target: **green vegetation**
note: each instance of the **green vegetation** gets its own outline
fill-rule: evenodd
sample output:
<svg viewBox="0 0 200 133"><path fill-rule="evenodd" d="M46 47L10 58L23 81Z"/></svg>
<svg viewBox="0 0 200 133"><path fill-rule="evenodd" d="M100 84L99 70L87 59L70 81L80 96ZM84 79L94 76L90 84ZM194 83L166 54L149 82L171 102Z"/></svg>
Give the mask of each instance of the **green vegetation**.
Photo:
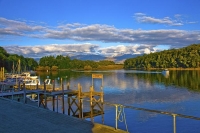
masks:
<svg viewBox="0 0 200 133"><path fill-rule="evenodd" d="M59 69L65 69L72 70L70 69L83 70L101 70L118 69L122 69L123 67L123 65L118 65L113 62L114 61L103 60L98 62L89 60L84 61L75 59L73 60L72 60L67 56L58 55L57 57L51 56L46 56L41 58L39 62L39 64L32 58L25 58L22 56L21 56L14 54L8 54L6 50L2 47L0 47L0 67L5 67L5 70L8 71L15 71L12 69L17 69L12 67L14 64L16 68L16 66L18 62L19 59L21 63L20 64L21 70L25 71L28 70L47 71L56 71Z"/></svg>
<svg viewBox="0 0 200 133"><path fill-rule="evenodd" d="M53 56L46 56L41 58L39 62L39 64L32 58L25 58L21 56L14 54L9 54L5 51L3 47L0 47L0 67L5 67L6 71L12 71L13 69L13 64L17 64L18 60L22 61L21 62L21 69L24 70L31 70L46 71L48 70L55 71L59 69L65 69L72 70L70 69L83 70L100 70L121 69L123 68L128 69L152 69L173 68L200 68L200 44L194 44L180 49L176 49L166 50L160 52L152 53L134 58L132 58L125 60L124 65L118 65L116 64L112 61L104 60L96 62L97 61L86 60L86 61L74 59L72 60L69 58L71 57L59 55L55 57Z"/></svg>
<svg viewBox="0 0 200 133"><path fill-rule="evenodd" d="M180 49L176 49L166 50L160 52L152 53L134 58L132 58L125 60L124 64L124 68L127 69L143 69L162 68L200 68L200 44L192 44L192 45Z"/></svg>
<svg viewBox="0 0 200 133"><path fill-rule="evenodd" d="M20 64L21 70L25 70L23 71L30 70L34 70L38 65L38 64L34 59L30 58L25 58L22 56L21 56L14 54L8 54L6 50L2 47L0 47L0 67L4 67L5 69L5 71L16 71L16 66L18 62L18 60L20 60ZM14 64L14 69L13 67Z"/></svg>
<svg viewBox="0 0 200 133"><path fill-rule="evenodd" d="M46 56L41 58L39 62L39 65L36 70L52 70L56 71L58 69L67 69L72 70L70 69L77 70L99 70L116 69L122 69L123 67L123 65L116 65L113 61L103 60L99 61L99 62L88 60L85 61L81 60L74 59L72 60L67 56L58 55L57 57L51 56Z"/></svg>

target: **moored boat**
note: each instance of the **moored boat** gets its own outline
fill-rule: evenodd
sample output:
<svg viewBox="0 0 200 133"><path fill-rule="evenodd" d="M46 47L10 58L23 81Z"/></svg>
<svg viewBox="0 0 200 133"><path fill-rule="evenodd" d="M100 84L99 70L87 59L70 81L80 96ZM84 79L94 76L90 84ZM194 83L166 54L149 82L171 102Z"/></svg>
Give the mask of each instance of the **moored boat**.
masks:
<svg viewBox="0 0 200 133"><path fill-rule="evenodd" d="M37 78L30 78L28 79L29 78L26 79L22 82L26 84L24 85L41 85L40 80ZM45 79L45 81L44 81L46 85L51 85L51 79Z"/></svg>
<svg viewBox="0 0 200 133"><path fill-rule="evenodd" d="M169 70L168 69L165 69L161 72L167 79L169 75Z"/></svg>

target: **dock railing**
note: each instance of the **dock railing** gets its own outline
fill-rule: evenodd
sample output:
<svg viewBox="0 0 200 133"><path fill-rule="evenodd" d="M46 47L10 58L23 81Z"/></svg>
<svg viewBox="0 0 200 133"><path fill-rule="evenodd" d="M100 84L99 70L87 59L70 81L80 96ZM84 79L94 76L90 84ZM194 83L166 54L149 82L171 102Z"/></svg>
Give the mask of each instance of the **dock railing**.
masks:
<svg viewBox="0 0 200 133"><path fill-rule="evenodd" d="M173 133L176 133L176 117L189 118L189 119L200 120L200 117L191 116L182 114L175 113L163 111L148 109L144 108L140 108L132 106L128 106L119 104L115 104L105 103L104 104L115 106L116 110L115 109L116 114L115 123L116 123L115 127L116 129L118 128L118 124L117 123L119 119L118 118L120 112L118 110L119 107L123 109L121 110L124 110L124 108L128 108L130 109L143 111L155 113L166 115L172 116L173 120L172 119L173 125ZM126 125L127 127L126 121L124 121Z"/></svg>
<svg viewBox="0 0 200 133"><path fill-rule="evenodd" d="M126 131L128 132L128 127L126 122L126 118L124 110L125 108L130 109L142 111L144 111L148 112L161 114L166 115L172 116L173 129L173 133L176 133L176 118L179 117L190 119L196 120L200 120L200 117L198 117L187 115L176 113L164 111L149 109L145 108L141 108L137 107L124 105L120 104L114 104L106 102L100 102L101 104L110 106L114 106L115 108L115 128L117 131L118 127L118 122L121 121L119 122L124 122L126 127ZM82 99L84 101L93 102L95 101L93 101ZM120 116L122 117L120 121Z"/></svg>
<svg viewBox="0 0 200 133"><path fill-rule="evenodd" d="M81 104L82 103L85 101L89 102L93 105L99 104L111 106L115 107L115 128L117 131L118 127L118 122L124 122L126 127L127 133L128 131L128 126L127 128L126 118L124 110L125 108L130 109L136 110L149 112L161 114L166 115L168 115L172 117L173 129L173 133L176 133L176 129L177 127L176 122L176 118L178 117L191 119L196 120L200 120L200 117L198 117L187 115L170 112L165 111L155 110L144 108L142 108L131 106L119 104L115 104L103 101L104 100L91 100L78 97L72 99L81 100ZM24 87L22 91L14 92L14 87L12 90L9 94L10 95L12 100L14 95L23 94L23 102L26 103L26 95L28 91L24 86L22 87ZM62 84L62 94L60 95L62 98L62 107L64 110L64 88ZM0 95L2 97L4 97L4 94L6 95L7 94L1 92ZM35 93L39 94L41 92L39 92L35 91L37 92L33 92L31 93ZM46 90L45 89L42 93L46 94ZM92 116L93 118L94 116L92 115L91 116L91 120L93 120ZM47 101L45 98L45 106ZM124 117L120 120L120 116ZM63 109L62 113L65 113ZM44 88L46 88L45 86L44 84ZM40 91L38 89L38 88L36 90ZM38 100L39 102L39 98L38 96ZM39 103L38 101L38 105L39 107ZM57 101L58 102L58 99L57 97ZM81 108L83 108L82 105ZM57 111L58 113L58 108ZM57 105L59 104L57 103ZM81 118L83 118L82 116ZM17 94L14 94L15 93ZM46 109L46 106L45 107Z"/></svg>

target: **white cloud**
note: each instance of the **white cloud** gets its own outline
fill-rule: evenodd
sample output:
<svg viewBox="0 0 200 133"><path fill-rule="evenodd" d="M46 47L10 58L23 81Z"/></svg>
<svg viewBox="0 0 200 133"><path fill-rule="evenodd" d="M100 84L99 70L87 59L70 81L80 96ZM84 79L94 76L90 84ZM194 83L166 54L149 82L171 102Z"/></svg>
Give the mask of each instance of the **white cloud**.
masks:
<svg viewBox="0 0 200 133"><path fill-rule="evenodd" d="M199 22L197 21L191 21L186 23L190 24L197 24Z"/></svg>
<svg viewBox="0 0 200 133"><path fill-rule="evenodd" d="M199 41L199 36L200 32L198 31L188 31L171 29L165 30L166 29L154 30L143 30L123 29L118 29L112 26L95 24L96 25L91 25L70 29L69 27L67 30L57 29L53 30L49 30L42 36L43 38L64 39L69 39L79 41L99 41L108 43L111 42L129 43L133 43L138 44L136 43L143 44L152 44L156 45L163 44L170 44L168 45L175 44L178 48L180 44L182 45L186 45ZM190 38L189 40L185 38Z"/></svg>
<svg viewBox="0 0 200 133"><path fill-rule="evenodd" d="M4 18L0 18L0 27L3 28L12 30L23 31L36 31L45 29L45 27L34 25L28 24L24 22L19 21L9 20Z"/></svg>
<svg viewBox="0 0 200 133"><path fill-rule="evenodd" d="M149 48L145 48L144 51L145 54L150 54L151 52Z"/></svg>
<svg viewBox="0 0 200 133"><path fill-rule="evenodd" d="M106 54L108 55L115 56L123 54L148 54L152 52L160 51L162 49L155 49L153 45L151 46L143 44L141 45L135 44L136 45L131 44L133 45L124 46L126 45L120 45L114 46L103 48L99 48L99 53L106 55Z"/></svg>
<svg viewBox="0 0 200 133"><path fill-rule="evenodd" d="M26 57L30 57L34 58L39 57L37 58L41 57L53 55L60 55L77 54L83 54L87 53L88 54L95 53L99 46L94 44L47 44L49 45L35 46L34 47L28 46L6 46L4 47L8 53L22 55Z"/></svg>
<svg viewBox="0 0 200 133"><path fill-rule="evenodd" d="M120 45L102 48L99 46L95 44L91 44L85 43L87 44L53 44L38 46L30 47L32 46L16 46L18 45L12 46L7 46L3 47L9 52L7 53L22 55L26 57L39 58L41 57L53 55L53 56L60 55L68 55L87 54L100 54L108 57L111 56L116 56L124 54L142 54L146 53L147 54L151 52L155 52L154 48L153 46L143 45L137 45L139 44L133 45L124 46L126 45ZM159 51L159 49L155 50L158 51Z"/></svg>
<svg viewBox="0 0 200 133"><path fill-rule="evenodd" d="M50 55L61 55L59 54L67 55L65 54L85 53L89 54L92 53L96 53L114 55L123 54L140 54L154 52L160 50L155 46L162 45L166 45L172 48L177 48L186 46L190 44L199 43L200 41L200 31L191 31L171 29L148 30L120 29L113 26L107 25L93 24L89 25L77 23L60 25L56 27L51 27L34 24L34 22L29 23L20 21L11 20L3 18L0 18L0 37L2 41L9 38L20 36L32 38L45 39L64 40L68 40L83 41L83 43L76 44L53 44L37 46L17 46L19 45L5 47L8 52L11 53L23 54L23 55L31 57L40 57ZM172 20L171 18L167 17L160 19L150 17L142 13L136 13L135 17L141 22L159 23L173 25L178 25L178 23L182 23L181 19L181 15L175 15L176 20ZM121 44L121 45L105 47L103 48L98 45L90 43L93 41L97 42L112 43ZM85 42L90 42L88 43L84 43Z"/></svg>
<svg viewBox="0 0 200 133"><path fill-rule="evenodd" d="M52 28L48 28L40 25L30 24L24 22L9 20L4 18L0 18L0 34L1 38L8 38L8 36L23 36L32 38L47 39L65 40L86 41L97 41L109 43L111 42L114 43L139 44L143 44L158 45L163 44L172 45L176 45L177 48L181 45L186 45L194 43L199 42L200 38L199 35L200 31L189 31L172 29L146 30L121 29L117 29L117 28L113 26L96 24L90 25L80 24L78 23L61 25ZM162 23L174 25L178 25L178 23L174 23L167 17L163 19L157 19L149 17L142 13L138 13L135 15L143 17L140 21L155 23ZM175 16L178 17L178 15Z"/></svg>
<svg viewBox="0 0 200 133"><path fill-rule="evenodd" d="M145 15L147 14L141 13L135 13L134 16L136 20L140 23L146 23L159 24L163 24L173 26L182 26L183 24L182 20L181 19L181 15L179 14L177 14L173 17L175 17L175 19L171 19L170 17L159 18L155 18L150 16Z"/></svg>

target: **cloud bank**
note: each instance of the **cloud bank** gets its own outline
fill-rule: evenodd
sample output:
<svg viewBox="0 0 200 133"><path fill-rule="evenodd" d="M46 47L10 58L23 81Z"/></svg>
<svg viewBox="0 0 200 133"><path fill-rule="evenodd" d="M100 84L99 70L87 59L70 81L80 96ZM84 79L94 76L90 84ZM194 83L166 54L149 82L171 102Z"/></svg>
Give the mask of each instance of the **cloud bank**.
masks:
<svg viewBox="0 0 200 133"><path fill-rule="evenodd" d="M124 54L142 54L146 53L147 54L153 51L155 51L159 50L152 47L147 47L144 45L128 45L130 46L119 45L105 48L101 48L99 45L86 43L87 44L52 44L41 46L33 46L35 47L27 46L16 46L18 45L12 46L6 46L3 48L7 49L5 50L12 54L24 55L26 57L39 58L52 55L52 56L63 55L71 56L76 55L95 54L97 54L102 55L107 57L116 56Z"/></svg>
<svg viewBox="0 0 200 133"><path fill-rule="evenodd" d="M162 45L169 46L169 48L178 48L186 46L191 44L200 42L200 31L192 31L173 29L144 30L136 29L120 29L113 26L100 24L93 24L89 25L77 23L63 24L53 27L48 26L31 22L12 20L0 17L0 40L3 41L9 39L20 37L35 38L43 40L47 39L60 40L71 40L83 42L78 44L68 44L70 43L60 44L37 45L31 46L20 46L20 44L15 45L5 46L5 49L10 53L23 54L21 55L32 57L40 57L48 55L56 55L61 54L63 55L79 53L82 54L102 54L110 56L110 55L115 56L119 54L140 54L154 52L161 50L155 47ZM172 19L167 17L160 19L152 17L142 13L137 13L133 15L139 23L161 24L175 26L180 26L184 24L180 18L181 16L177 14L173 17L177 19ZM117 45L105 47L100 46L101 43L109 44L110 43L116 43ZM95 44L91 41L100 42ZM196 22L190 22L193 24Z"/></svg>

